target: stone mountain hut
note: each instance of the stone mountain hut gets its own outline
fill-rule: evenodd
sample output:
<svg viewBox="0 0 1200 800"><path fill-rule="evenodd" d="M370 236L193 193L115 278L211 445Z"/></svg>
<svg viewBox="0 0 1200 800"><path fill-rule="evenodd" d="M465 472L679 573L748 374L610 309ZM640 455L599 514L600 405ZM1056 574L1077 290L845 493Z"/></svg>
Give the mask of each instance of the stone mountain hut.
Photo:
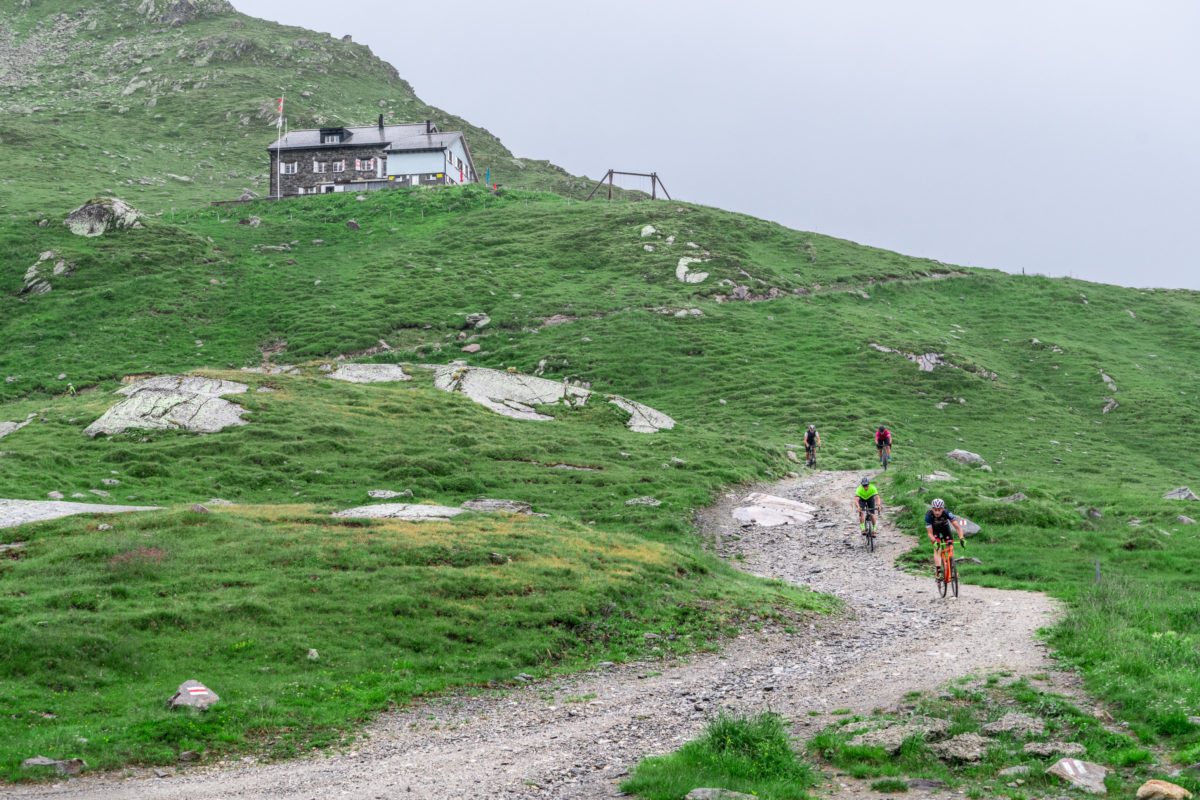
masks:
<svg viewBox="0 0 1200 800"><path fill-rule="evenodd" d="M381 114L377 126L329 127L289 131L267 148L270 158L271 196L291 196L348 191L360 191L406 186L456 185L478 181L469 149L462 132L442 132L432 122L386 125Z"/></svg>

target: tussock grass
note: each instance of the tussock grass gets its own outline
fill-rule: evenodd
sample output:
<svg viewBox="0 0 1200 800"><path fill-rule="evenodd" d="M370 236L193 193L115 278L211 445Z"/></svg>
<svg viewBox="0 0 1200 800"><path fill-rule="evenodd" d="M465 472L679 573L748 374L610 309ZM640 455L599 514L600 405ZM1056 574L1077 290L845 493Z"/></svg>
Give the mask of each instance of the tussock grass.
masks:
<svg viewBox="0 0 1200 800"><path fill-rule="evenodd" d="M814 771L793 752L784 722L777 714L763 713L750 716L722 715L710 722L701 736L670 755L644 759L638 765L629 779L621 784L621 790L654 800L674 800L699 787L723 788L764 798L808 798L806 790L815 784Z"/></svg>

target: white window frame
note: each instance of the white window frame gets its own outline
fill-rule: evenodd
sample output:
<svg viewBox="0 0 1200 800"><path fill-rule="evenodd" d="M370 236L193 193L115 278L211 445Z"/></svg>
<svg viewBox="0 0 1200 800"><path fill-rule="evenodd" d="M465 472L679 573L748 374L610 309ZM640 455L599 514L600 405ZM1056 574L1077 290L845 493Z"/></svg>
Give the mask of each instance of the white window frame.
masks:
<svg viewBox="0 0 1200 800"><path fill-rule="evenodd" d="M376 159L372 158L373 159L356 159L356 167L357 171L375 171L376 167L375 163Z"/></svg>
<svg viewBox="0 0 1200 800"><path fill-rule="evenodd" d="M342 139L341 134L334 133L322 135L322 144L340 144Z"/></svg>
<svg viewBox="0 0 1200 800"><path fill-rule="evenodd" d="M315 159L313 162L313 174L320 174L328 172L328 162L316 161Z"/></svg>
<svg viewBox="0 0 1200 800"><path fill-rule="evenodd" d="M297 174L298 170L298 162L284 162L280 161L280 174Z"/></svg>
<svg viewBox="0 0 1200 800"><path fill-rule="evenodd" d="M336 161L332 163L332 171L336 173L339 172L344 172L346 168L346 163L344 159L340 161Z"/></svg>

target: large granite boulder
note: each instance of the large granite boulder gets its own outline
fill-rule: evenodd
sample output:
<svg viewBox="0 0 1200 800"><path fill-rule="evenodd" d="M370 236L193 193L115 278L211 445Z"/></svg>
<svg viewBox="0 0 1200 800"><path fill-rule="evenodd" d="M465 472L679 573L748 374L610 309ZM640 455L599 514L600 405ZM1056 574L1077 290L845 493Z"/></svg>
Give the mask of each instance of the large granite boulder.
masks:
<svg viewBox="0 0 1200 800"><path fill-rule="evenodd" d="M240 406L223 399L221 395L247 392L247 384L193 376L159 376L139 381L117 391L127 397L112 407L101 417L86 428L84 433L93 437L100 433L115 434L130 428L150 430L170 429L206 433L218 432L228 427L248 424L240 417L246 412Z"/></svg>
<svg viewBox="0 0 1200 800"><path fill-rule="evenodd" d="M144 227L141 221L144 217L140 211L120 199L111 197L96 197L71 212L63 222L73 234L90 237L99 236L110 231Z"/></svg>
<svg viewBox="0 0 1200 800"><path fill-rule="evenodd" d="M1193 501L1200 500L1200 496L1198 496L1187 487L1180 487L1167 492L1163 495L1163 499L1171 499Z"/></svg>

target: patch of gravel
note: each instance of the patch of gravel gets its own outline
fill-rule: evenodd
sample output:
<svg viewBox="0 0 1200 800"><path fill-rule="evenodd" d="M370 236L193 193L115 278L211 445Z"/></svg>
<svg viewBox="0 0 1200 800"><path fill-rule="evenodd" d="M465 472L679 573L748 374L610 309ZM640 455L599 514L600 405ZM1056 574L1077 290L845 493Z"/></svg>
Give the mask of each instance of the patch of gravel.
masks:
<svg viewBox="0 0 1200 800"><path fill-rule="evenodd" d="M863 472L821 473L754 489L814 505L818 509L812 522L768 528L742 525L730 513L744 495L731 493L697 516L701 534L724 556L742 555L747 571L809 586L844 600L845 612L815 619L793 634L773 625L737 636L718 654L697 654L683 662L640 662L532 683L510 691L451 695L379 717L353 752L277 764L219 763L155 779L152 770L131 768L132 779L113 776L86 777L55 785L7 787L19 797L189 798L412 797L562 798L569 800L617 796L617 784L642 756L669 752L695 736L720 709L753 712L770 709L794 720L798 736L819 732L840 708L861 714L894 706L907 691L931 691L952 678L1004 669L1018 676L1054 672L1043 644L1033 637L1036 630L1053 622L1059 607L1044 595L963 585L959 599L940 599L930 577L902 574L892 563L914 543L884 523L874 554L864 551L848 501ZM822 792L839 796L870 796L858 782L832 778Z"/></svg>

